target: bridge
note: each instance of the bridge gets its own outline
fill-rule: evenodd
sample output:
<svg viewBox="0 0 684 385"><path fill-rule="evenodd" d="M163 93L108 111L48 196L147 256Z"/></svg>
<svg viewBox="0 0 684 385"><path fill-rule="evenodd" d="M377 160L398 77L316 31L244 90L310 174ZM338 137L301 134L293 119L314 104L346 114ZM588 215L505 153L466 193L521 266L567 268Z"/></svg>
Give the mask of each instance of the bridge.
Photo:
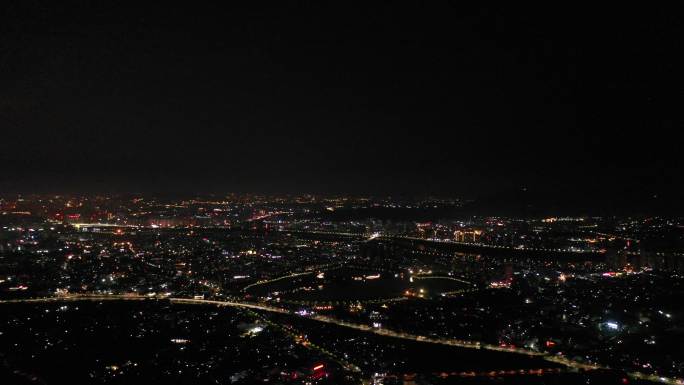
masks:
<svg viewBox="0 0 684 385"><path fill-rule="evenodd" d="M317 230L285 230L278 230L283 233L287 233L312 236L331 237L337 237L345 239L355 239L361 241L369 242L374 240L405 243L430 245L430 246L450 248L480 253L491 253L495 254L505 252L520 255L557 255L581 258L593 258L603 256L604 252L590 250L559 248L523 247L517 247L468 242L460 242L448 239L428 238L427 239L407 236L400 236L384 235L380 233L374 233L372 234Z"/></svg>
<svg viewBox="0 0 684 385"><path fill-rule="evenodd" d="M361 241L370 242L375 240L416 243L456 249L467 252L496 254L504 252L520 255L557 255L581 258L591 258L602 257L605 253L601 251L576 249L556 248L517 247L468 242L458 242L450 239L428 238L427 239L407 236L399 236L385 235L381 233L356 233L336 231L284 229L275 231L282 233L316 237L347 239L353 239ZM125 224L99 223L72 223L71 225L79 229L84 228L121 228L158 229L153 227ZM218 229L225 230L221 227L200 227L196 229L214 230Z"/></svg>

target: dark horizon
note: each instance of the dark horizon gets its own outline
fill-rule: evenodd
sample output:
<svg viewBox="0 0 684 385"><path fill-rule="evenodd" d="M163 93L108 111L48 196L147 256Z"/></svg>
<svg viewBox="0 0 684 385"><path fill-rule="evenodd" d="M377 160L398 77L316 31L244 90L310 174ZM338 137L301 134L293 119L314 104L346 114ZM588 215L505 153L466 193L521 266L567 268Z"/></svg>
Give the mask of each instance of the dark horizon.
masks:
<svg viewBox="0 0 684 385"><path fill-rule="evenodd" d="M360 8L311 3L263 8L164 7L73 2L58 6L45 2L9 2L3 5L0 69L0 128L0 191L67 193L112 192L175 193L243 192L453 196L501 202L500 197L525 193L539 204L569 210L600 209L612 204L624 210L682 213L679 193L684 184L679 148L684 139L678 101L681 96L681 25L668 9L642 10L626 9L587 13L511 6L472 7L446 4L376 5Z"/></svg>

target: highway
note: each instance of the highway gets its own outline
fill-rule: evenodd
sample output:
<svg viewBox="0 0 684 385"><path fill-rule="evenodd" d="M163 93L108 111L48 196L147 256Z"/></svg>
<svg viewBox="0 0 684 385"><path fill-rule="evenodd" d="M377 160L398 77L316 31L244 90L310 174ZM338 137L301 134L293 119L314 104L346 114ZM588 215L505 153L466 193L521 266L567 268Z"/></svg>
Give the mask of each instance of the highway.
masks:
<svg viewBox="0 0 684 385"><path fill-rule="evenodd" d="M563 365L569 368L586 370L601 369L611 369L604 366L588 364L551 354L489 344L484 344L477 341L469 341L445 338L435 338L372 327L362 324L351 323L333 318L319 315L306 317L312 320L379 335L413 341L451 346L470 349L480 349L527 355L544 359L548 361ZM233 307L299 316L292 311L278 307L255 303L245 302L156 296L143 296L136 294L105 295L101 294L70 294L61 296L24 299L12 299L0 300L0 304L25 303L42 303L72 301L117 301L126 300L130 301L165 300L173 304L198 305L212 305L220 307ZM628 375L632 378L673 385L684 385L684 380L647 374L639 372L629 372Z"/></svg>

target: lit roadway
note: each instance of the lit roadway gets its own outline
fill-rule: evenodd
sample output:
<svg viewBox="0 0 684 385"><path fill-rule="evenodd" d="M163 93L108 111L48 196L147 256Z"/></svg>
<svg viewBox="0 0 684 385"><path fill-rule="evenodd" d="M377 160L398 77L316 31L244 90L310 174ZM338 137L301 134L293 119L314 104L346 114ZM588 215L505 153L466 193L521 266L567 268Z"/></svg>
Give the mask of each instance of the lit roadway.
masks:
<svg viewBox="0 0 684 385"><path fill-rule="evenodd" d="M326 235L365 239L365 241L370 241L376 239L387 240L391 240L395 239L399 240L418 241L432 243L451 244L464 246L479 247L494 250L508 250L523 251L546 252L555 253L555 252L579 254L601 254L603 253L591 250L559 249L524 247L517 247L498 245L492 245L476 242L460 242L448 239L432 238L419 238L407 236L389 236L379 233L367 234L331 231L309 230L291 230L286 229L278 231L285 233L320 235Z"/></svg>
<svg viewBox="0 0 684 385"><path fill-rule="evenodd" d="M555 252L579 254L597 254L597 252L592 250L558 249L523 247L516 247L497 245L491 245L482 243L460 242L448 239L430 238L426 239L407 236L387 236L380 233L367 234L331 231L307 230L293 230L286 229L277 231L285 233L305 234L316 235L327 235L363 239L367 242L377 239L386 240L396 239L400 240L417 241L434 243L451 244L465 246L477 247L494 250L508 250L523 251L546 252ZM152 226L121 224L103 223L72 223L71 225L78 229L85 228L111 227L114 228L136 228L140 229L151 228L157 228ZM280 213L273 213L264 216L248 219L247 222L257 221ZM204 227L208 229L214 227ZM603 254L599 251L598 254Z"/></svg>
<svg viewBox="0 0 684 385"><path fill-rule="evenodd" d="M516 348L504 347L472 341L444 338L433 338L385 329L371 327L367 325L347 322L324 316L314 315L307 318L312 320L384 336L414 341L473 349L481 349L534 356L575 369L609 369L604 366L588 364L558 356ZM80 294L70 294L61 296L26 299L14 299L0 300L0 304L21 303L40 303L91 300L89 301L120 300L140 301L149 300L167 300L172 303L192 305L211 305L243 308L283 314L297 315L289 310L263 304L244 302L153 296L143 296L136 294L110 295ZM675 385L684 385L684 380L679 379L646 374L639 372L628 372L629 377Z"/></svg>

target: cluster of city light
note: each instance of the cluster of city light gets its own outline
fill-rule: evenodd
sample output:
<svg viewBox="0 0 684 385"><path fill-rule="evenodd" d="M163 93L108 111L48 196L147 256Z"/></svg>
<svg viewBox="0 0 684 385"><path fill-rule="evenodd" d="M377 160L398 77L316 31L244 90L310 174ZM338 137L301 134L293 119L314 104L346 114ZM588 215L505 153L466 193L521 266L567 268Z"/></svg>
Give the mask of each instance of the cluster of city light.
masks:
<svg viewBox="0 0 684 385"><path fill-rule="evenodd" d="M491 350L522 354L530 356L535 356L573 368L588 369L599 369L604 367L594 364L589 364L567 358L567 357L517 348L486 344L480 342L445 338L433 338L385 329L362 324L357 324L321 315L305 314L309 319L385 336L422 342L467 348ZM86 294L74 295L65 296L25 299L0 300L0 304L7 303L19 303L65 301L74 301L91 300L95 301L110 300L149 300L149 297L134 294L116 295L90 295ZM296 314L288 310L281 308L260 304L253 303L181 298L165 298L173 303L192 304L211 304L219 306L242 307L249 309L260 310L285 314ZM672 385L683 385L684 381L680 379L646 374L639 372L629 372L628 375L633 378L653 380Z"/></svg>

